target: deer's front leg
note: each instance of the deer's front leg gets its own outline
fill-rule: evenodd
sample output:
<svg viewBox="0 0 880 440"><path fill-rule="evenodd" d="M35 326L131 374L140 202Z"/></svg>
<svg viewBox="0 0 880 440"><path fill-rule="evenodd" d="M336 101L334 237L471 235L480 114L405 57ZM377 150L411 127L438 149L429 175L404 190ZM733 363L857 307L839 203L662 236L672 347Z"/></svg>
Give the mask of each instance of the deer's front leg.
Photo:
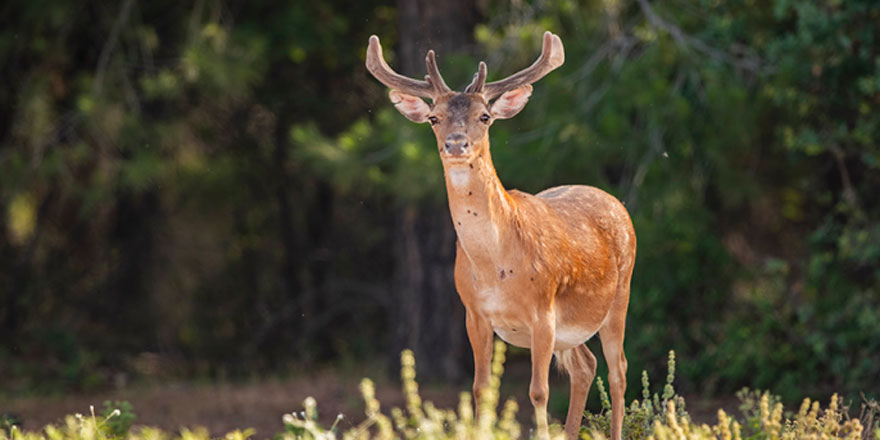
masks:
<svg viewBox="0 0 880 440"><path fill-rule="evenodd" d="M470 310L466 310L466 327L469 340L473 351L475 371L474 376L473 390L476 406L479 412L479 404L483 390L488 384L491 371L492 349L492 344L494 331L487 319Z"/></svg>
<svg viewBox="0 0 880 440"><path fill-rule="evenodd" d="M542 313L538 317L532 327L531 350L532 371L529 397L535 409L538 439L549 439L549 435L547 415L547 404L549 393L548 377L555 341L555 319L552 313Z"/></svg>

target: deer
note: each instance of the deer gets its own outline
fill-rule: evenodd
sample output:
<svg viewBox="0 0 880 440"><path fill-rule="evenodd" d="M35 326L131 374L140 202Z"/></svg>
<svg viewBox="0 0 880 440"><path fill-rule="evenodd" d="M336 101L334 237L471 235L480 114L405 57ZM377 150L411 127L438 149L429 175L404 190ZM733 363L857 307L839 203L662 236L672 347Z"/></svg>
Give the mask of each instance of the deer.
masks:
<svg viewBox="0 0 880 440"><path fill-rule="evenodd" d="M414 123L431 123L443 168L449 208L457 238L454 271L454 284L465 309L465 324L474 359L473 395L477 403L489 381L494 335L513 345L530 349L531 365L529 397L534 408L538 438L549 438L547 407L549 392L548 379L552 358L570 378L570 401L564 429L567 439L577 439L590 387L596 372L597 360L584 343L598 333L608 367L612 409L611 439L621 439L627 364L623 344L631 280L636 254L636 234L626 208L617 198L598 188L581 185L568 185L549 188L534 195L504 188L492 163L488 130L495 120L512 118L522 110L533 92L531 85L564 63L564 49L558 34L544 32L541 56L530 66L501 80L486 83L487 65L481 61L471 83L461 92L453 91L442 79L433 49L427 52L425 80L418 80L397 73L386 63L378 36L370 36L365 61L368 72L390 89L389 100L402 115Z"/></svg>

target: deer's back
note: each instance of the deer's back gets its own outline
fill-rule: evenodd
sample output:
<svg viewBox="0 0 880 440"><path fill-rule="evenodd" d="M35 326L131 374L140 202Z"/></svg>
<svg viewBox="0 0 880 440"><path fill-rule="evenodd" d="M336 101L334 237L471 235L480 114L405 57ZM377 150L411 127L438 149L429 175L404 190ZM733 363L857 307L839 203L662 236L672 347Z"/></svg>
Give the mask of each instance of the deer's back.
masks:
<svg viewBox="0 0 880 440"><path fill-rule="evenodd" d="M535 196L544 201L560 220L568 225L570 240L576 242L583 238L595 234L597 239L608 242L620 266L632 265L635 255L636 241L634 229L628 212L617 198L598 188L582 185L567 185L550 188L539 193Z"/></svg>

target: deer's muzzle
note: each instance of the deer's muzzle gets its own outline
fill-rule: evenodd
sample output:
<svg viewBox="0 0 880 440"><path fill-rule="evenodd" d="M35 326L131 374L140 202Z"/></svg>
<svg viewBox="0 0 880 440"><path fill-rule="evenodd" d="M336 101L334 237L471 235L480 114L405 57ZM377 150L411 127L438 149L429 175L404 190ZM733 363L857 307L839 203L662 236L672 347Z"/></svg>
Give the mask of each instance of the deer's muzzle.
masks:
<svg viewBox="0 0 880 440"><path fill-rule="evenodd" d="M459 156L464 155L467 151L469 144L466 136L460 133L452 133L447 136L445 140L445 147L446 153L452 156Z"/></svg>

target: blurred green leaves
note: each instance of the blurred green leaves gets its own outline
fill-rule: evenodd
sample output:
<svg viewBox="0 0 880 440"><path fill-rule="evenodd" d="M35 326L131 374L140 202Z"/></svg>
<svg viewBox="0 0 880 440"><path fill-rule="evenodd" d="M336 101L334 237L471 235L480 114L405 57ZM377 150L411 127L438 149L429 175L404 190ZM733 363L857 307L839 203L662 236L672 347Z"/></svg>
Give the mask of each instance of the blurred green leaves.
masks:
<svg viewBox="0 0 880 440"><path fill-rule="evenodd" d="M428 126L404 123L400 120L401 116L390 105L378 111L374 121L359 120L334 139L327 138L318 132L313 125L294 127L291 134L293 141L292 149L294 157L308 164L316 172L326 176L345 193L364 197L392 195L401 201L410 203L427 200L437 204L445 199L443 173L439 159L433 146L436 142Z"/></svg>
<svg viewBox="0 0 880 440"><path fill-rule="evenodd" d="M10 239L19 244L25 243L29 239L33 233L36 219L36 208L34 198L28 194L24 193L20 193L13 197L8 206L7 218L7 224L9 225Z"/></svg>
<svg viewBox="0 0 880 440"><path fill-rule="evenodd" d="M293 359L367 357L386 338L394 208L445 204L443 175L430 128L405 121L387 101L386 90L362 68L367 35L379 34L394 65L396 10L378 1L230 5L208 0L191 8L171 2L136 3L115 44L107 42L121 13L117 4L73 9L68 2L12 3L0 41L5 85L0 92L0 321L4 338L0 377L31 377L22 386L52 382L100 383L117 370L138 371L130 365L140 353L157 351L179 362L184 373L221 375L227 369L282 368ZM537 83L529 105L514 119L492 125L493 158L504 186L534 192L559 184L590 184L615 194L629 208L640 239L626 344L633 376L674 348L681 358L681 390L711 392L758 386L790 398L808 393L866 389L880 372L880 222L880 153L878 7L875 2L818 0L650 2L654 20L642 1L488 2L471 51L438 55L449 84L464 84L481 58L488 62L490 82L534 62L544 29L562 35L567 63ZM99 89L95 85L101 53L110 46Z"/></svg>

